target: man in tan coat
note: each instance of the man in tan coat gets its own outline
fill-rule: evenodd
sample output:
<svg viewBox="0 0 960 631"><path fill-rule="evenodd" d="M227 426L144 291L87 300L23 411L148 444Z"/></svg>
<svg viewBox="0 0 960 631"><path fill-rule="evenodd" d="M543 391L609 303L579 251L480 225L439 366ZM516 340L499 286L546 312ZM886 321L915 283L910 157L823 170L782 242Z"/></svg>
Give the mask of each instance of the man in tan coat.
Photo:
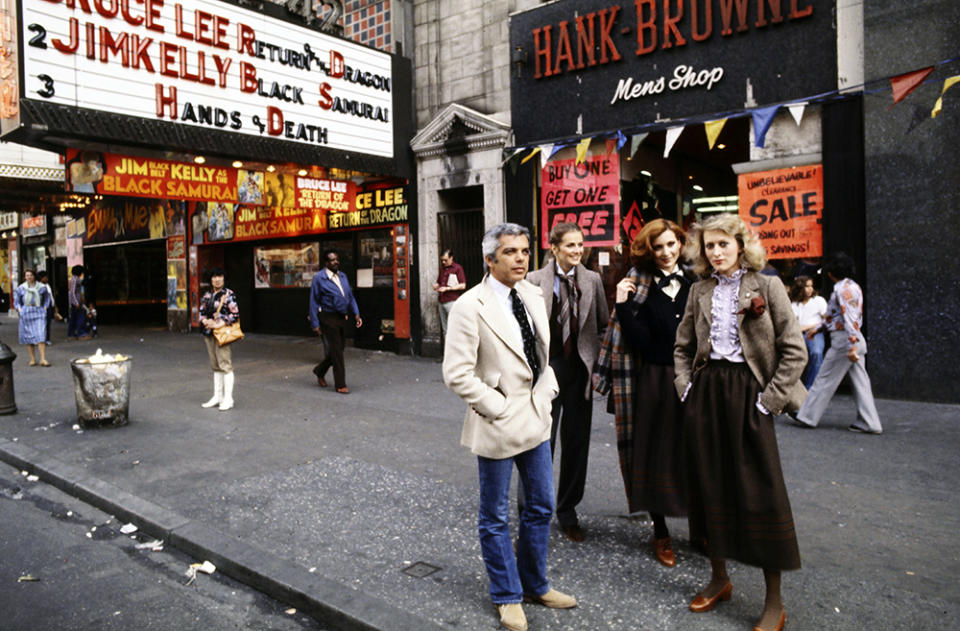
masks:
<svg viewBox="0 0 960 631"><path fill-rule="evenodd" d="M525 631L528 625L520 602L526 599L553 608L576 607L576 599L551 588L545 576L549 527L553 506L553 474L550 450L551 402L558 391L556 379L548 363L549 327L541 291L524 280L529 264L529 230L513 223L493 226L483 238L482 249L489 272L481 282L456 301L450 314L444 353L443 370L445 384L468 404L460 443L477 455L480 487L479 534L482 553L490 582L489 591L504 627L513 631ZM520 517L516 550L512 547L509 524L509 488L514 465L518 471L525 490L525 505Z"/></svg>
<svg viewBox="0 0 960 631"><path fill-rule="evenodd" d="M578 542L584 539L575 508L584 495L592 421L592 389L589 381L599 353L601 337L609 319L609 311L600 274L586 268L581 262L585 237L577 224L562 222L552 228L549 237L553 259L542 268L528 274L527 280L541 289L551 330L549 361L559 383L559 394L552 405L551 453L555 448L558 436L561 446L560 473L557 495L556 515L562 529L569 539Z"/></svg>

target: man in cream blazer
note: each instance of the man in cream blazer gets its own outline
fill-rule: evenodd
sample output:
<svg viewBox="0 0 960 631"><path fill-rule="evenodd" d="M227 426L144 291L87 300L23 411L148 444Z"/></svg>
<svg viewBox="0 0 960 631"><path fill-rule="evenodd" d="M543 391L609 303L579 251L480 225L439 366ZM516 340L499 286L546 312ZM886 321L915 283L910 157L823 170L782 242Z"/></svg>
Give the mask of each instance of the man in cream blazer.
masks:
<svg viewBox="0 0 960 631"><path fill-rule="evenodd" d="M519 225L507 223L494 226L483 237L482 250L489 272L481 283L460 296L450 313L444 352L443 371L445 384L468 404L460 442L477 456L480 488L479 533L482 554L490 582L489 591L504 627L513 631L526 631L527 623L521 604L525 599L553 608L576 607L576 599L551 588L545 576L549 526L553 508L553 474L550 450L551 403L559 389L548 359L550 333L541 290L524 280L529 264L529 230ZM509 489L513 467L517 468L526 493L515 551L511 541L509 523Z"/></svg>

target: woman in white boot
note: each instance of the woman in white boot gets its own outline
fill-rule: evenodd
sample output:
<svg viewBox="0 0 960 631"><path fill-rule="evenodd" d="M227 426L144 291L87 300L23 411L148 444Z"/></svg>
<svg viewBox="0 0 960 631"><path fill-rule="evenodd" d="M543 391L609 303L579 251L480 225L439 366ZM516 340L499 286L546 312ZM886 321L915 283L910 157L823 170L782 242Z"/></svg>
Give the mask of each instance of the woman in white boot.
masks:
<svg viewBox="0 0 960 631"><path fill-rule="evenodd" d="M205 293L200 302L200 315L204 338L214 376L214 393L212 398L201 406L205 408L217 406L221 411L231 409L234 404L233 396L234 380L231 359L231 345L219 346L213 335L213 330L236 322L239 318L239 311L234 292L224 287L224 271L215 267L210 273L211 290Z"/></svg>

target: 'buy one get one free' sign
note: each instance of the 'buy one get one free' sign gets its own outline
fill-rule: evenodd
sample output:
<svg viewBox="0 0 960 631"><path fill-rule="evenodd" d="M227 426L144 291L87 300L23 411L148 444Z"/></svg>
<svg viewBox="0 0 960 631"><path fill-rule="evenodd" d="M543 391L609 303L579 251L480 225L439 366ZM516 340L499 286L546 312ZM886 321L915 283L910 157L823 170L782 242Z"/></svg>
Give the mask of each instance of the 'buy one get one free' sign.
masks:
<svg viewBox="0 0 960 631"><path fill-rule="evenodd" d="M541 244L544 249L549 248L549 232L557 223L566 222L577 224L583 233L585 246L615 246L618 242L617 227L619 223L619 158L616 154L592 156L577 164L575 160L560 160L548 163L541 171Z"/></svg>

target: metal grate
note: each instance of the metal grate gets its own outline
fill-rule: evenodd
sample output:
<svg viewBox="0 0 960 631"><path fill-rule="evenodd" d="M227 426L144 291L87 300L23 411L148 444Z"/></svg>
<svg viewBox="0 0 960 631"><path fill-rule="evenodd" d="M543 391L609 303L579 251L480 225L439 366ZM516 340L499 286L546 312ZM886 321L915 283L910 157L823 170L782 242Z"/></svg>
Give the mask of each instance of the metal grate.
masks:
<svg viewBox="0 0 960 631"><path fill-rule="evenodd" d="M417 578L424 578L433 574L441 570L442 568L423 562L416 562L403 569L402 572L410 576Z"/></svg>

